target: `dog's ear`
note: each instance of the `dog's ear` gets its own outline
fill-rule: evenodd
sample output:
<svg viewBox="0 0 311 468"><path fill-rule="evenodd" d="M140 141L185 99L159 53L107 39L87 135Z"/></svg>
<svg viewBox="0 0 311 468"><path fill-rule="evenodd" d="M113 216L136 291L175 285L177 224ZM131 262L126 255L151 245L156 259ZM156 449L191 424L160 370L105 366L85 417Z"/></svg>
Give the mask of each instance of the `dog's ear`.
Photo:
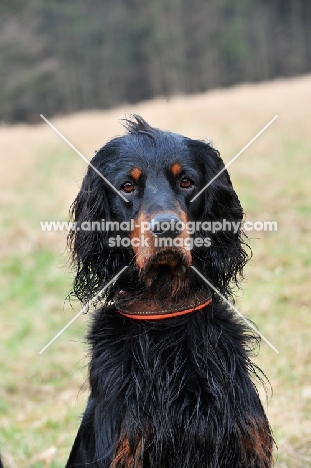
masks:
<svg viewBox="0 0 311 468"><path fill-rule="evenodd" d="M239 199L233 188L230 177L217 150L210 145L203 142L195 142L190 145L191 150L200 166L203 174L202 183L202 188L211 183L196 200L200 207L201 220L211 223L212 229L207 233L201 231L201 235L210 237L211 245L204 252L204 259L203 263L204 273L214 286L223 294L227 296L231 295L230 283L232 282L239 286L240 279L243 278L243 268L249 259L248 248L245 235L242 230L243 212ZM202 253L197 253L202 259Z"/></svg>
<svg viewBox="0 0 311 468"><path fill-rule="evenodd" d="M68 236L68 245L71 251L72 264L76 270L76 276L74 281L73 292L76 297L83 302L87 302L103 285L110 274L110 271L108 259L111 253L108 244L108 233L103 228L103 220L108 221L111 219L110 205L108 196L109 190L105 181L89 166L80 190L76 198L71 207L70 213L72 221L74 225ZM97 162L101 155L97 153L92 162L93 165L98 166ZM98 168L101 172L102 167Z"/></svg>

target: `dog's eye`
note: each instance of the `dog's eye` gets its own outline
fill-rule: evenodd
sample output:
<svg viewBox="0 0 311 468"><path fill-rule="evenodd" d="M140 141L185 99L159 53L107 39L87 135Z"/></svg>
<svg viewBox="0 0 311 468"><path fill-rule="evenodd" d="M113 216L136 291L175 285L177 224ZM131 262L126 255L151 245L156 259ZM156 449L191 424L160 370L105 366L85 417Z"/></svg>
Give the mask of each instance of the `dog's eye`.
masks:
<svg viewBox="0 0 311 468"><path fill-rule="evenodd" d="M190 178L184 177L183 177L180 182L180 187L183 188L191 188L193 184L193 182Z"/></svg>
<svg viewBox="0 0 311 468"><path fill-rule="evenodd" d="M125 192L126 193L130 193L134 191L135 189L134 185L130 182L128 181L124 183L121 186L121 190Z"/></svg>

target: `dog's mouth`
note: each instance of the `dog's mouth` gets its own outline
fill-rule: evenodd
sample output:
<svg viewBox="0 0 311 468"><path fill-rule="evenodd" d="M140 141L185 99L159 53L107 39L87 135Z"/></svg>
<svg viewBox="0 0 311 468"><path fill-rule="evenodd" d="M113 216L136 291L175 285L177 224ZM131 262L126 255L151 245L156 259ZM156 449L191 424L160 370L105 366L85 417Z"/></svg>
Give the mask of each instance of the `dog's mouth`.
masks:
<svg viewBox="0 0 311 468"><path fill-rule="evenodd" d="M145 267L143 272L143 276L150 279L164 271L168 273L173 276L180 276L184 275L190 266L190 258L180 249L162 249L155 252L148 261Z"/></svg>
<svg viewBox="0 0 311 468"><path fill-rule="evenodd" d="M178 310L191 308L193 304L198 304L205 301L206 297L210 297L210 292L204 287L198 283L191 270L192 258L190 252L175 248L165 248L154 251L142 269L136 266L137 282L133 273L131 276L131 282L122 285L115 299L119 308L125 311L132 309L132 304L136 304L134 307L142 310L147 310L151 303L154 310Z"/></svg>
<svg viewBox="0 0 311 468"><path fill-rule="evenodd" d="M159 251L161 252L155 254L153 258L151 260L151 265L155 267L159 265L167 265L173 268L181 261L182 263L182 256L176 252L172 251L168 250L170 251Z"/></svg>

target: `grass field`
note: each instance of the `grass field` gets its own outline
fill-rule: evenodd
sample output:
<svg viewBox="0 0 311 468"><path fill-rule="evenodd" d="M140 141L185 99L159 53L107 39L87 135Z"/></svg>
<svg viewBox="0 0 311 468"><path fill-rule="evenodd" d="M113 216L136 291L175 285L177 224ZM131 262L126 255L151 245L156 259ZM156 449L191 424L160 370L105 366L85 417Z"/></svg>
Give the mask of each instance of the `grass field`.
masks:
<svg viewBox="0 0 311 468"><path fill-rule="evenodd" d="M246 268L246 281L237 303L241 311L258 325L260 330L279 350L278 355L263 342L256 361L269 378L273 389L266 404L264 392L261 393L274 433L278 449L276 468L311 468L311 332L310 301L311 255L311 132L311 76L256 85L248 85L187 97L180 96L167 101L163 99L104 112L88 112L52 119L54 124L88 159L107 139L124 132L118 120L132 113L139 113L153 125L201 139L212 140L227 163L277 113L279 118L230 166L231 177L249 221L278 221L278 232L249 232L254 257ZM0 127L1 166L0 170L1 206L0 259L0 362L1 370L0 393L0 445L7 468L63 468L76 432L87 394L87 349L83 338L89 316L82 316L40 356L40 350L79 310L79 303L70 304L66 298L71 286L72 273L68 267L64 232L42 232L39 223L45 220L67 220L69 207L75 196L86 168L84 161L44 123L38 126Z"/></svg>

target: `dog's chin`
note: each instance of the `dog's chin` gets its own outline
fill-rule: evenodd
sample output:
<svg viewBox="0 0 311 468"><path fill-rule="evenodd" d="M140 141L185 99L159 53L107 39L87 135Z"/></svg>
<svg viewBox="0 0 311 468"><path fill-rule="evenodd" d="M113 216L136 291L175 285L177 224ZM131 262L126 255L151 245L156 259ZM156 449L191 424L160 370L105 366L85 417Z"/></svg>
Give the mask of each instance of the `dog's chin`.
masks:
<svg viewBox="0 0 311 468"><path fill-rule="evenodd" d="M144 269L137 269L130 274L131 281L126 281L119 290L115 296L114 300L120 310L130 312L140 312L151 309L155 312L160 313L171 310L172 311L187 309L206 301L210 296L210 291L202 283L197 281L197 277L193 273L191 267L190 254L185 254L180 250L164 249L152 255Z"/></svg>
<svg viewBox="0 0 311 468"><path fill-rule="evenodd" d="M170 281L174 281L177 277L179 280L186 277L186 274L189 269L191 263L188 255L181 249L175 249L171 248L169 249L159 249L151 256L146 265L140 272L141 279L148 285L150 285L156 277L161 277L166 276Z"/></svg>
<svg viewBox="0 0 311 468"><path fill-rule="evenodd" d="M155 294L164 292L175 297L177 293L183 293L188 283L187 279L191 262L188 255L181 249L165 249L158 249L148 260L144 268L139 271L140 279L147 289L151 290Z"/></svg>
<svg viewBox="0 0 311 468"><path fill-rule="evenodd" d="M174 309L180 305L182 309L184 304L192 304L200 302L201 298L205 299L207 296L207 292L193 275L191 268L191 256L190 252L185 252L181 249L157 249L149 258L143 268L134 267L127 278L119 287L118 291L114 299L121 309L126 310L134 303L152 303L156 304L158 308L167 309Z"/></svg>

